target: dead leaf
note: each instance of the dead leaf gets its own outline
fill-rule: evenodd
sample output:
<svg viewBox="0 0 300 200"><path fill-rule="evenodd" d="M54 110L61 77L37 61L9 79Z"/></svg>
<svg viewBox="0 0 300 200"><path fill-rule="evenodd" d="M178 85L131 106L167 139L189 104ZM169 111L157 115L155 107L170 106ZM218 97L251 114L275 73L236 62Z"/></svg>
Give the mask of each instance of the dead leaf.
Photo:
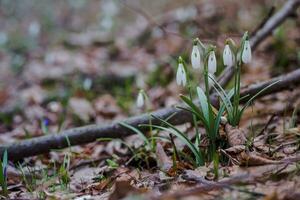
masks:
<svg viewBox="0 0 300 200"><path fill-rule="evenodd" d="M109 200L118 200L123 198L129 195L129 194L133 194L140 193L140 191L131 185L129 181L118 181L115 183L114 190L111 195L110 194Z"/></svg>
<svg viewBox="0 0 300 200"><path fill-rule="evenodd" d="M91 117L95 116L95 113L93 108L90 102L86 100L87 99L72 97L69 101L69 106L72 112L81 119L86 122L88 122L91 118Z"/></svg>
<svg viewBox="0 0 300 200"><path fill-rule="evenodd" d="M163 148L161 144L159 143L157 143L156 150L157 165L161 171L162 170L163 172L167 172L172 168L173 164L172 160L168 157Z"/></svg>
<svg viewBox="0 0 300 200"><path fill-rule="evenodd" d="M233 127L227 123L225 126L225 130L227 135L228 142L231 147L238 145L243 145L245 144L247 140L245 136L245 132L241 129L239 128Z"/></svg>

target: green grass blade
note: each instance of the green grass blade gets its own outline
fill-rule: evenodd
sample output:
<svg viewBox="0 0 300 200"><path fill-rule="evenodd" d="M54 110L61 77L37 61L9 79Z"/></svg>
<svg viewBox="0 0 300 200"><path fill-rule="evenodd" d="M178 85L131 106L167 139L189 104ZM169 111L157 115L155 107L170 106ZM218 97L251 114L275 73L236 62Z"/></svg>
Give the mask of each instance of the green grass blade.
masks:
<svg viewBox="0 0 300 200"><path fill-rule="evenodd" d="M218 112L218 116L217 114L214 125L214 130L215 136L216 138L217 134L221 120L221 118L225 110L225 105L223 104L220 108Z"/></svg>
<svg viewBox="0 0 300 200"><path fill-rule="evenodd" d="M290 123L289 124L289 128L293 128L296 127L297 115L298 110L298 106L296 106L293 111Z"/></svg>
<svg viewBox="0 0 300 200"><path fill-rule="evenodd" d="M197 164L202 165L204 164L202 156L198 151L194 145L186 136L173 126L171 124L170 128L162 127L163 126L152 125L153 128L159 129L170 133L174 135L180 139L184 144L186 144L195 156ZM145 126L151 126L149 125L142 125Z"/></svg>
<svg viewBox="0 0 300 200"><path fill-rule="evenodd" d="M3 160L0 159L0 184L2 188L2 192L3 196L7 196L8 195L7 186L7 178L5 170L7 166L8 162L8 159L7 150L5 150L3 156Z"/></svg>
<svg viewBox="0 0 300 200"><path fill-rule="evenodd" d="M0 182L2 189L3 190L5 182L4 171L3 164L0 158Z"/></svg>
<svg viewBox="0 0 300 200"><path fill-rule="evenodd" d="M218 82L211 76L208 77L214 82L213 86L216 91L219 95L222 100L223 104L225 104L225 105L228 115L231 115L233 110L233 105L232 107L231 99L234 94L234 89L230 90L229 94L226 93L226 92ZM215 86L216 84L217 86L217 87Z"/></svg>
<svg viewBox="0 0 300 200"><path fill-rule="evenodd" d="M203 156L202 156L201 152L197 150L197 149L191 141L186 136L186 135L179 130L174 126L168 122L164 120L153 115L151 116L157 119L167 126L171 128L172 129L164 128L166 127L151 125L155 128L156 128L160 129L163 128L163 130L168 131L182 140L191 150L195 156L197 161L197 164L202 165L204 164Z"/></svg>
<svg viewBox="0 0 300 200"><path fill-rule="evenodd" d="M257 96L258 96L269 88L281 81L282 80L277 80L279 81L274 81L276 82L272 83L266 87L261 90L252 97L251 97L240 111L239 113L239 117L241 117L241 116L244 111Z"/></svg>
<svg viewBox="0 0 300 200"><path fill-rule="evenodd" d="M180 98L194 111L197 116L201 116L199 115L203 116L203 114L201 110L194 104L192 100L187 97L183 95L180 95Z"/></svg>
<svg viewBox="0 0 300 200"><path fill-rule="evenodd" d="M147 137L145 136L143 132L142 132L138 129L124 122L119 122L120 125L125 127L131 130L137 134L142 140L144 140L145 143L151 147Z"/></svg>
<svg viewBox="0 0 300 200"><path fill-rule="evenodd" d="M200 114L191 109L185 107L177 106L178 109L181 109L192 113L196 115L196 117L198 117L201 121L203 124L206 129L207 127L206 120L204 119L202 115L198 115Z"/></svg>
<svg viewBox="0 0 300 200"><path fill-rule="evenodd" d="M263 92L274 85L281 81L282 80L278 80L264 88L257 93L247 101L243 108L239 111L238 115L238 119L240 120L242 116L242 115L245 110L250 104L253 100Z"/></svg>
<svg viewBox="0 0 300 200"><path fill-rule="evenodd" d="M8 164L8 155L7 150L5 150L3 156L3 168L5 172L7 170L5 170ZM7 181L7 177L6 174L4 174L5 178L5 183Z"/></svg>

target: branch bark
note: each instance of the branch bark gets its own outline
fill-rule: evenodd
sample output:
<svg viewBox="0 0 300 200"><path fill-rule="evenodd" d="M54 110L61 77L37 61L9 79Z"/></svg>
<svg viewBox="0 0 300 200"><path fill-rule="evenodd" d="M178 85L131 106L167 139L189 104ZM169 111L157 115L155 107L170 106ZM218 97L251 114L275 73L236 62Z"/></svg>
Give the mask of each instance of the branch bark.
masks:
<svg viewBox="0 0 300 200"><path fill-rule="evenodd" d="M283 23L288 17L292 16L300 5L300 0L288 0L283 6L280 10L266 21L266 22L262 23L262 25L259 30L255 30L252 36L250 41L252 50L254 51L261 42L265 39L271 34L273 30ZM221 80L225 82L230 80L232 78L234 71L232 66L231 68L227 68L222 74L220 77Z"/></svg>
<svg viewBox="0 0 300 200"><path fill-rule="evenodd" d="M9 160L15 161L27 157L49 152L53 149L60 149L68 147L68 139L72 146L93 142L99 138L122 138L135 133L124 127L120 126L118 122L116 122L109 125L91 125L67 130L57 134L47 135L31 139L20 141L19 143L11 144L4 146L0 146L0 158L5 150L7 148ZM286 75L275 78L258 84L250 85L249 87L242 89L241 95L251 97L251 96L270 84L278 80L282 80L280 82L266 90L259 96L262 96L287 89L300 84L300 68ZM170 108L164 108L151 113L153 115L159 118L165 119L173 115L175 115L169 119L170 124L177 125L193 121L192 120L192 116L189 112L172 107ZM143 114L143 115L132 117L124 121L126 123L137 128L140 124L149 124L149 114ZM218 98L215 94L211 95L211 100L214 105L218 104ZM160 121L152 117L151 122L154 125L159 125ZM148 130L145 128L139 128L143 131ZM245 97L243 101L248 100Z"/></svg>
<svg viewBox="0 0 300 200"><path fill-rule="evenodd" d="M300 0L290 0L285 3L285 4L281 9L266 22L260 30L258 30L254 36L253 38L252 36L251 45L254 50L255 49L261 41L271 34L272 31L277 27L287 18L292 15L300 4Z"/></svg>
<svg viewBox="0 0 300 200"><path fill-rule="evenodd" d="M57 134L53 134L31 139L21 141L17 143L0 146L0 158L7 149L9 160L16 161L23 158L45 153L49 152L53 149L60 149L68 147L68 140L71 146L93 142L99 138L118 138L127 136L134 133L126 128L119 125L117 122L107 125L91 125L67 130ZM284 19L288 17L299 5L300 0L289 0L277 14L270 18L271 22L267 22L257 33L256 35L252 37L251 43L253 49L265 38L270 34L272 30L282 23ZM173 115L169 122L174 125L178 125L192 121L192 115L188 112L181 110L171 107L173 108L166 108L158 110L150 114L152 114L159 118L165 119ZM290 88L290 84L298 85L300 81L300 69L288 74L288 75L281 77L282 81L275 86L270 88L264 92L261 96L286 89ZM132 117L124 121L126 123L137 128L139 124L145 124L149 123L149 114L143 114L143 115ZM251 94L257 92L262 88L269 84L274 82L277 79L272 79L271 81L267 81L260 84L253 85L242 91L242 95ZM232 76L232 71L229 67L221 77L220 81L222 85L226 85ZM211 97L212 103L216 105L218 101L217 97L214 93ZM155 119L151 119L152 124L159 125L159 121ZM141 128L142 132L146 130L145 128Z"/></svg>

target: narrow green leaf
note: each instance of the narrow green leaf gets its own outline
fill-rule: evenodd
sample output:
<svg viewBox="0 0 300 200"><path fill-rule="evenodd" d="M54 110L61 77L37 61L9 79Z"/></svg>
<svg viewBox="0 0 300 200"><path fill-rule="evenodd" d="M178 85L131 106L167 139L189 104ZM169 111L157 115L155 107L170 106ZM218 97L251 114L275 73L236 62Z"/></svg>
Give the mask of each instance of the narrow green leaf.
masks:
<svg viewBox="0 0 300 200"><path fill-rule="evenodd" d="M0 158L0 183L3 189L3 187L5 182L4 171L3 164Z"/></svg>
<svg viewBox="0 0 300 200"><path fill-rule="evenodd" d="M180 97L197 115L198 116L202 115L203 117L203 114L199 108L194 104L192 100L187 97L183 95L180 95Z"/></svg>
<svg viewBox="0 0 300 200"><path fill-rule="evenodd" d="M147 137L138 129L124 122L119 122L119 124L131 130L137 134L143 141L144 139L144 141L150 148L150 144Z"/></svg>
<svg viewBox="0 0 300 200"><path fill-rule="evenodd" d="M179 130L174 126L168 122L164 120L153 115L150 115L153 117L161 121L162 123L171 128L171 129L166 128L161 126L152 125L152 127L160 129L165 131L169 131L171 133L175 135L183 141L191 150L195 156L197 161L197 164L202 165L204 164L203 156L202 156L201 152L197 150L193 143L186 137L186 135Z"/></svg>
<svg viewBox="0 0 300 200"><path fill-rule="evenodd" d="M199 87L197 87L197 93L200 103L200 104L202 111L203 114L205 119L206 119L207 123L210 124L209 114L210 116L209 109L207 99L207 98L203 90Z"/></svg>
<svg viewBox="0 0 300 200"><path fill-rule="evenodd" d="M274 85L281 81L282 80L277 80L279 81L274 81L276 82L272 83L261 90L248 100L247 102L241 110L239 115L241 116L244 111L250 104L255 98L268 89Z"/></svg>
<svg viewBox="0 0 300 200"><path fill-rule="evenodd" d="M222 100L223 104L225 104L226 109L228 114L231 114L233 110L233 107L231 102L231 98L234 94L234 89L231 89L229 93L229 95L227 95L227 94L220 84L211 76L208 77L214 82L213 86L217 93L218 93ZM215 86L216 84L217 86L217 87Z"/></svg>
<svg viewBox="0 0 300 200"><path fill-rule="evenodd" d="M220 108L217 116L216 117L214 127L215 138L217 135L217 134L221 120L221 118L225 110L225 105L223 104Z"/></svg>
<svg viewBox="0 0 300 200"><path fill-rule="evenodd" d="M7 150L5 150L3 156L3 168L7 168L6 167L8 163L8 155Z"/></svg>
<svg viewBox="0 0 300 200"><path fill-rule="evenodd" d="M191 109L185 107L177 106L177 108L184 110L185 110L194 114L200 119L206 129L208 126L208 125L202 114L200 115L198 115L200 114Z"/></svg>
<svg viewBox="0 0 300 200"><path fill-rule="evenodd" d="M164 131L169 132L179 138L182 142L186 144L193 153L195 156L197 163L197 164L202 165L204 164L201 154L198 151L192 142L182 133L177 129L172 126L169 127L171 128L161 127L163 126L152 125L153 128L159 129ZM146 126L150 126L148 125L143 125Z"/></svg>

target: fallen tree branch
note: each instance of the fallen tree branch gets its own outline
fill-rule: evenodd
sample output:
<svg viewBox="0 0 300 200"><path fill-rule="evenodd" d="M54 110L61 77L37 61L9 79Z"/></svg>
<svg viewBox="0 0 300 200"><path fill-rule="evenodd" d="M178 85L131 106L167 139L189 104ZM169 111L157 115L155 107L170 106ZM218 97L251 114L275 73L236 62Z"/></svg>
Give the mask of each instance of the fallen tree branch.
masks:
<svg viewBox="0 0 300 200"><path fill-rule="evenodd" d="M120 126L117 122L109 125L91 125L67 130L57 134L46 135L36 138L21 141L18 143L0 146L0 158L7 149L9 160L17 161L23 158L45 153L49 152L53 149L61 149L69 146L68 141L70 142L70 145L79 145L93 142L99 138L116 138L125 137L133 133L133 132L124 127ZM289 0L281 10L269 19L272 23L267 22L257 34L252 37L251 43L253 49L275 28L296 9L299 4L300 0ZM192 116L189 112L177 109L172 107L173 108L166 108L158 110L152 113L150 113L158 118L165 119L171 116L173 116L169 121L172 125L177 125L193 121L192 120ZM262 93L261 96L280 91L289 88L291 84L299 85L300 75L300 70L297 70L281 78L283 81L275 86L270 88ZM149 114L144 114L139 116L133 117L126 120L124 122L132 126L137 127L141 124L145 124L149 123ZM265 82L262 84L257 84L249 87L249 90L245 89L242 91L242 95L252 94L256 91L257 92L264 86L274 82L275 78L270 81ZM219 80L222 86L227 84L231 78L233 70L228 68ZM214 105L218 103L217 97L214 93L211 97ZM157 125L161 122L156 119L151 119L153 125ZM145 131L145 127L140 130Z"/></svg>
<svg viewBox="0 0 300 200"><path fill-rule="evenodd" d="M159 196L157 196L150 194L150 199L154 200L167 199L169 200L174 199L180 199L185 198L189 196L194 196L204 194L211 191L215 190L230 189L234 189L233 186L241 184L245 185L256 184L258 181L269 180L270 176L277 174L288 167L288 166L293 164L299 162L300 158L298 155L294 157L286 158L282 160L276 164L271 164L253 168L248 168L247 172L246 172L226 178L224 178L217 182L209 181L192 170L186 170L182 176L182 178L188 181L192 181L198 184L193 188L184 190L176 191L172 193L167 194L163 194ZM263 194L254 192L252 194L261 196ZM245 190L240 190L240 192L245 192Z"/></svg>
<svg viewBox="0 0 300 200"><path fill-rule="evenodd" d="M260 26L260 30L254 30L254 31L251 35L251 39L250 41L252 50L254 51L261 42L265 39L271 34L273 30L283 23L288 17L292 16L300 5L300 0L288 0L283 6L277 13L272 16L266 21L264 21L265 19L263 21ZM222 74L220 77L220 80L225 81L229 80L232 78L234 71L232 66L231 68L227 68Z"/></svg>
<svg viewBox="0 0 300 200"><path fill-rule="evenodd" d="M9 160L19 160L23 158L49 152L53 149L60 149L68 147L68 140L71 146L93 142L100 138L121 138L135 133L115 122L109 125L91 125L67 130L57 134L47 135L31 139L21 141L18 143L12 144L5 146L0 146L0 157L7 148ZM283 90L290 89L293 85L295 86L300 84L300 68L286 75L271 79L272 80L249 86L249 87L242 89L241 95L250 98L252 94L256 93L266 86L273 83L278 80L282 80L280 82L266 90L259 96L262 96ZM173 115L174 115L169 121L172 125L177 125L193 121L192 120L192 116L189 112L172 107L161 109L150 114L160 118L165 119ZM132 126L137 127L141 124L145 124L149 123L149 114L144 114L139 116L133 117L126 120L124 122ZM211 100L214 105L218 104L218 99L216 95L212 94ZM151 118L152 125L159 125L160 121L155 118ZM146 132L146 127L140 129ZM248 100L245 97L243 101Z"/></svg>
<svg viewBox="0 0 300 200"><path fill-rule="evenodd" d="M275 170L276 171L286 168L288 164L283 164L279 165L270 165L266 167L264 166L259 172L261 173L251 173L247 172L236 175L223 179L218 182L209 181L198 175L196 175L194 171L190 170L186 170L183 175L183 179L190 181L196 182L198 184L194 188L178 191L176 191L170 194L163 194L159 196L151 196L151 193L149 199L155 200L166 199L180 199L185 198L189 196L198 196L202 194L206 194L211 191L217 190L228 189L234 189L233 186L239 184L248 185L257 183L257 181L263 178L268 181L269 176L273 174ZM263 196L263 194L254 192L252 194L256 195Z"/></svg>
<svg viewBox="0 0 300 200"><path fill-rule="evenodd" d="M286 2L283 7L264 24L262 28L258 30L254 36L252 37L251 44L253 49L255 49L261 41L265 38L278 26L287 18L292 15L300 4L300 0L290 0Z"/></svg>

